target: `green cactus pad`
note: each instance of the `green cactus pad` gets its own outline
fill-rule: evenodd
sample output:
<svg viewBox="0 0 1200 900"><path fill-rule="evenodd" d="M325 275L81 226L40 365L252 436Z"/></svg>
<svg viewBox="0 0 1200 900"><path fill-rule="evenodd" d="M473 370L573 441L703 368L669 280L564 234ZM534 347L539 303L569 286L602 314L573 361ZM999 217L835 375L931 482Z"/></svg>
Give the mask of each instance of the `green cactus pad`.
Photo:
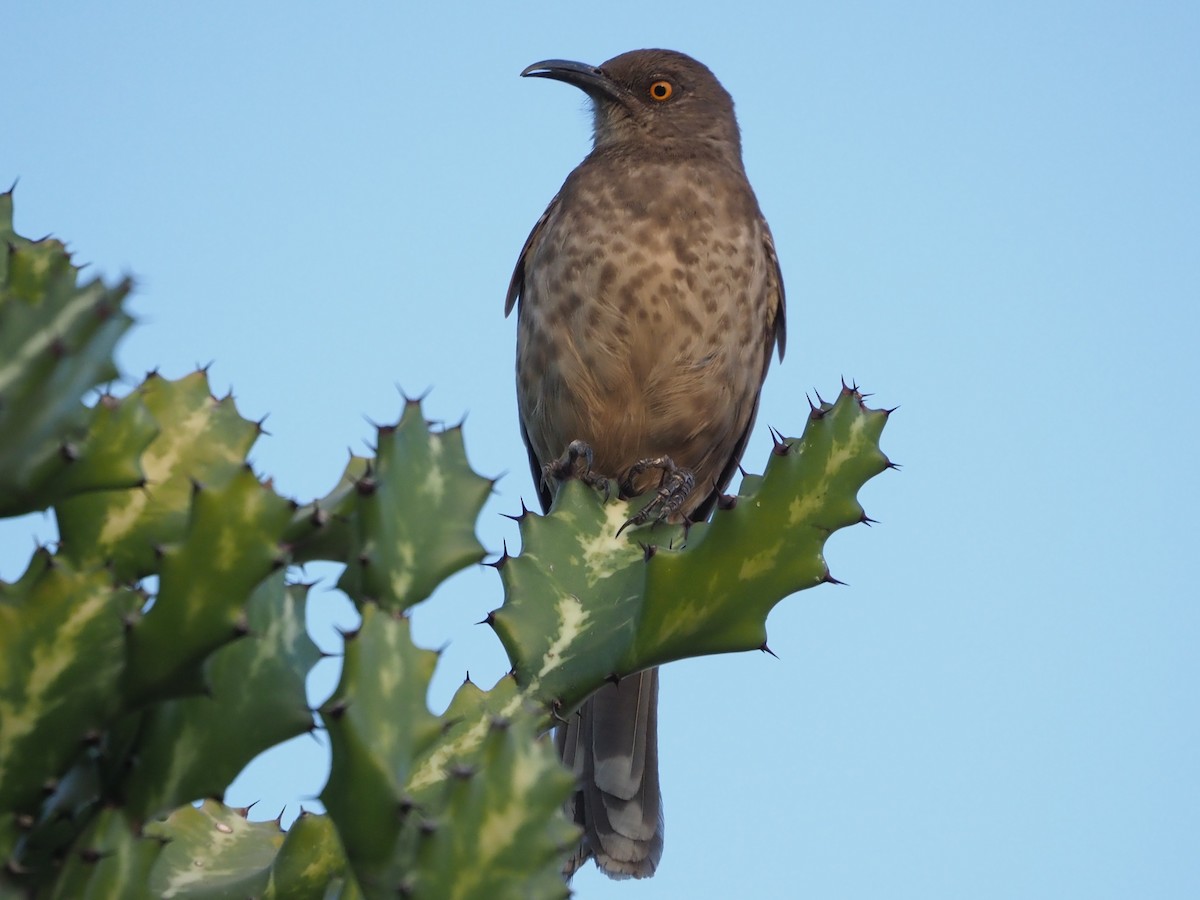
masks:
<svg viewBox="0 0 1200 900"><path fill-rule="evenodd" d="M249 632L246 602L260 582L285 562L279 542L295 508L243 466L223 487L195 487L186 537L181 543L161 549L159 592L153 607L129 632L129 664L126 670L125 687L130 704L199 692L204 686L200 664L212 651Z"/></svg>
<svg viewBox="0 0 1200 900"><path fill-rule="evenodd" d="M353 900L362 896L348 870L348 865L330 817L302 812L289 829L273 865L263 900L322 900L335 897L341 900Z"/></svg>
<svg viewBox="0 0 1200 900"><path fill-rule="evenodd" d="M233 809L213 800L207 800L198 808L188 805L178 808L164 820L149 823L145 828L145 836L167 841L145 883L145 897L169 897L178 900L220 900L224 898L261 896L271 877L271 869L286 836L277 822L249 822L245 810Z"/></svg>
<svg viewBox="0 0 1200 900"><path fill-rule="evenodd" d="M467 681L441 719L429 713L425 701L437 654L412 646L407 619L367 606L360 631L347 640L342 683L321 712L330 734L333 756L330 779L322 796L365 896L392 897L399 888L410 897L566 897L561 874L562 858L579 835L558 811L572 789L573 779L560 765L551 743L537 739L541 717L516 692L512 678L486 694Z"/></svg>
<svg viewBox="0 0 1200 900"><path fill-rule="evenodd" d="M79 564L111 565L120 580L132 580L158 571L157 548L180 540L187 527L191 493L196 482L212 489L222 486L244 467L248 452L261 431L258 425L239 416L231 396L220 400L212 396L205 371L197 371L173 382L151 374L124 403L138 397L158 425L158 433L140 456L146 486L130 490L101 491L71 498L55 507L64 553Z"/></svg>
<svg viewBox="0 0 1200 900"><path fill-rule="evenodd" d="M331 699L319 710L331 740L332 760L330 775L321 797L364 889L363 874L374 880L398 850L398 844L412 801L406 786L415 758L428 751L442 733L442 722L427 709L426 696L438 655L430 651L417 649L411 642L408 620L372 606L366 606L359 631L347 636L341 679Z"/></svg>
<svg viewBox="0 0 1200 900"><path fill-rule="evenodd" d="M477 475L467 463L460 427L438 432L430 431L418 401L408 401L398 425L379 428L374 467L357 482L352 534L351 559L338 586L358 603L373 602L386 609L403 610L427 598L437 585L454 572L482 559L485 553L474 534L475 521L492 488L492 482Z"/></svg>
<svg viewBox="0 0 1200 900"><path fill-rule="evenodd" d="M124 664L125 621L143 601L139 594L113 586L110 573L102 571L79 572L42 549L36 554L24 576L12 585L0 582L0 816L36 816L43 799L43 787L56 781L88 743L93 742L117 708L120 697L118 687ZM6 857L12 846L0 846L0 857Z"/></svg>
<svg viewBox="0 0 1200 900"><path fill-rule="evenodd" d="M216 650L206 663L208 694L156 704L147 711L139 732L134 765L124 789L125 803L135 817L143 820L199 797L219 797L242 768L262 751L312 728L314 720L305 699L305 677L320 655L305 630L306 587L285 585L282 570L262 583L250 598L248 610L249 636Z"/></svg>
<svg viewBox="0 0 1200 900"><path fill-rule="evenodd" d="M888 413L866 408L857 389L845 388L835 403L814 408L801 439L779 442L762 478L748 478L732 509L718 509L710 523L693 526L685 535L680 527L657 525L616 533L630 513L642 507L646 499L604 504L595 493L576 482L566 482L546 518L529 513L520 518L523 552L499 563L507 601L490 619L510 657L518 680L528 695L563 712L579 703L607 678L625 676L650 666L689 656L761 648L766 642L765 620L770 609L786 595L831 580L821 552L831 532L864 519L856 495L861 485L890 465L877 444Z"/></svg>
<svg viewBox="0 0 1200 900"><path fill-rule="evenodd" d="M155 837L139 837L132 824L122 810L110 807L102 810L90 822L68 855L51 890L42 894L56 900L138 900L166 895L153 892L149 885L152 870L161 862L165 840Z"/></svg>
<svg viewBox="0 0 1200 900"><path fill-rule="evenodd" d="M299 564L316 560L346 561L351 558L352 525L357 501L357 485L369 474L372 460L352 455L339 481L328 495L298 508L285 535L285 542L290 546L293 562Z"/></svg>
<svg viewBox="0 0 1200 900"><path fill-rule="evenodd" d="M579 838L579 831L561 814L561 807L574 789L574 778L560 764L551 741L537 739L536 717L527 714L510 720L491 718L480 754L457 766L444 782L420 828L415 865L410 877L411 897L465 900L492 900L496 898L566 898L570 893L562 877L563 860Z"/></svg>
<svg viewBox="0 0 1200 900"><path fill-rule="evenodd" d="M97 279L80 285L79 272L61 242L50 238L33 242L14 233L12 194L0 193L0 517L46 508L64 491L56 482L79 462L78 446L86 434L90 411L80 401L94 386L115 379L118 373L111 359L114 346L134 320L121 308L132 286L128 279L109 289ZM91 470L94 481L78 473L70 475L75 487L102 486L105 473Z"/></svg>

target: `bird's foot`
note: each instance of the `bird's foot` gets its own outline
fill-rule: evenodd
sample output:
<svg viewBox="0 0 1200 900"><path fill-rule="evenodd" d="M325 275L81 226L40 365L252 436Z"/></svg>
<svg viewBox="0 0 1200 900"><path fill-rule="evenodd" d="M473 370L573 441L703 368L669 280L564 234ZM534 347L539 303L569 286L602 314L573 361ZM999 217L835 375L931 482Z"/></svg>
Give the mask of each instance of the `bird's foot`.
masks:
<svg viewBox="0 0 1200 900"><path fill-rule="evenodd" d="M631 526L636 527L651 521L656 523L670 519L681 509L695 486L695 477L691 470L676 465L669 456L640 460L630 469L622 483L623 493L631 493L635 478L650 469L658 468L662 474L657 492L650 502L621 526L618 533Z"/></svg>
<svg viewBox="0 0 1200 900"><path fill-rule="evenodd" d="M602 491L606 502L609 496L609 483L607 478L592 471L593 457L593 450L586 442L577 439L571 442L563 454L543 467L543 484L547 490L554 491L555 482L562 482L571 479L578 479L594 489Z"/></svg>

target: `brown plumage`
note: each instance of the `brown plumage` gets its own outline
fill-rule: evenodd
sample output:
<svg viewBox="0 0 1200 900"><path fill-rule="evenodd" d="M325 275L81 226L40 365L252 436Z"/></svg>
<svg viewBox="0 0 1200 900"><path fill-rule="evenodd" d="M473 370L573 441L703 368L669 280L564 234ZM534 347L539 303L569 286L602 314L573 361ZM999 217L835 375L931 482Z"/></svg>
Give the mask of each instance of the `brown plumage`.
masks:
<svg viewBox="0 0 1200 900"><path fill-rule="evenodd" d="M560 60L539 62L521 73L563 81L585 90L594 105L594 149L566 180L524 244L509 287L506 314L518 303L517 388L522 431L544 510L553 499L542 474L577 439L593 449L592 471L623 483L622 494L633 497L658 487L663 472L652 467L629 482L628 471L639 461L665 456L694 476L694 489L661 510L673 520L705 518L734 474L755 417L761 385L774 347L784 348L784 290L771 235L745 174L732 99L708 69L684 54L661 49L624 53L596 67ZM611 877L652 876L662 850L662 820L657 761L657 670L648 670L595 693L556 735L561 753L581 781L567 812L585 828L584 842L569 872L591 855Z"/></svg>

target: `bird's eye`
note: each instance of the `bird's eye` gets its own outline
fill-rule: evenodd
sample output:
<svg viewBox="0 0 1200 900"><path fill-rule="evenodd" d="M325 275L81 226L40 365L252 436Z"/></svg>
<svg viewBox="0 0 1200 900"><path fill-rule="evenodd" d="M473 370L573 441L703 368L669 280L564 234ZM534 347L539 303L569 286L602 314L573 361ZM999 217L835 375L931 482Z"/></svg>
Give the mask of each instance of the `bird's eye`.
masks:
<svg viewBox="0 0 1200 900"><path fill-rule="evenodd" d="M662 102L670 99L674 92L674 88L671 82L666 80L661 79L653 82L649 88L649 95L654 101Z"/></svg>

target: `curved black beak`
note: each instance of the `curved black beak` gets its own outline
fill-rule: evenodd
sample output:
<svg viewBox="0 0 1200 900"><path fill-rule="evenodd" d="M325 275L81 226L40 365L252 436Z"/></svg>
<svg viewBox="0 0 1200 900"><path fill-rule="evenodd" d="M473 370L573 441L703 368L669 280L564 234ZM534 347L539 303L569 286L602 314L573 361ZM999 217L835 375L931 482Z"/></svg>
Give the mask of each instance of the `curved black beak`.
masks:
<svg viewBox="0 0 1200 900"><path fill-rule="evenodd" d="M555 59L550 59L535 63L527 67L520 73L522 77L537 77L557 80L577 87L592 96L600 95L619 100L623 93L620 87L599 67L575 61Z"/></svg>

